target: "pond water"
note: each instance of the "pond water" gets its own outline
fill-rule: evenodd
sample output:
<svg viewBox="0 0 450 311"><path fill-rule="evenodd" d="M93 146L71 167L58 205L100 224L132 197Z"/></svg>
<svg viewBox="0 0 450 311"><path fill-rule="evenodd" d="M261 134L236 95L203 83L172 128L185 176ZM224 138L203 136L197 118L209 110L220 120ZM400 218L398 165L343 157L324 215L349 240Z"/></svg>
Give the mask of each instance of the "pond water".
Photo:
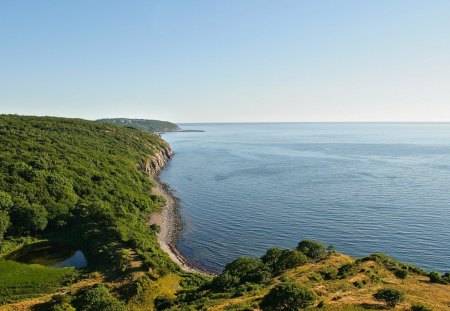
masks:
<svg viewBox="0 0 450 311"><path fill-rule="evenodd" d="M46 266L63 267L72 266L79 269L87 266L87 259L81 250L75 250L72 248L56 245L46 242L39 242L24 246L8 255L6 259L29 264L38 264Z"/></svg>

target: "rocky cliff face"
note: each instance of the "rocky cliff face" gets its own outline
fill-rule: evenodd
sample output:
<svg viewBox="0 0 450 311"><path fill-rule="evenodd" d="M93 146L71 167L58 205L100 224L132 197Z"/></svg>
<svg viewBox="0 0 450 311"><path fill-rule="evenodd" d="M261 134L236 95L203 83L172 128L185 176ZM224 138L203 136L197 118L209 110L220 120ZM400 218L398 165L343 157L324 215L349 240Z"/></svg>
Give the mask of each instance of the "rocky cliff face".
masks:
<svg viewBox="0 0 450 311"><path fill-rule="evenodd" d="M168 161L173 155L173 152L169 145L166 144L159 149L155 150L155 154L149 158L146 162L139 163L137 166L138 169L144 172L149 176L157 175L163 168Z"/></svg>

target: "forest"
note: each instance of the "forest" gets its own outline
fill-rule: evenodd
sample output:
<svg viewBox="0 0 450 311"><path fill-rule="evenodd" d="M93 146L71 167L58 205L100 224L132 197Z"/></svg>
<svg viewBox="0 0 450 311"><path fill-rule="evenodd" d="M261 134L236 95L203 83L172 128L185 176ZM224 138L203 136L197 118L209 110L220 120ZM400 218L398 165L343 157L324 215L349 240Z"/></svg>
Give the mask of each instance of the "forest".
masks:
<svg viewBox="0 0 450 311"><path fill-rule="evenodd" d="M83 250L88 259L90 271L120 271L132 255L143 264L142 269L151 269L156 276L177 270L176 266L159 247L154 230L146 225L148 214L162 208L165 199L151 194L152 182L147 175L138 169L138 164L148 162L156 152L168 145L156 135L136 129L83 120L46 117L29 117L2 115L0 119L0 233L0 254L6 254L26 244L44 240L53 244L67 246ZM5 282L0 282L0 301L11 301L22 296L22 292L13 286L8 287ZM11 264L0 260L0 265Z"/></svg>
<svg viewBox="0 0 450 311"><path fill-rule="evenodd" d="M108 119L102 119L96 120L99 122L108 123L116 125L131 127L151 132L163 132L176 131L181 129L176 124L166 121L155 120L139 119L117 118L112 118Z"/></svg>

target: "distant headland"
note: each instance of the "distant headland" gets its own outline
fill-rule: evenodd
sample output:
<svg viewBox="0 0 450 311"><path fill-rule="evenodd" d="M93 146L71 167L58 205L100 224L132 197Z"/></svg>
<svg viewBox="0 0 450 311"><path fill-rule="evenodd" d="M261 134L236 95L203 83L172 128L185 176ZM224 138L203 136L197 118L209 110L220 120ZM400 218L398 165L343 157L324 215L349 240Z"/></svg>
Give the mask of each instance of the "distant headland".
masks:
<svg viewBox="0 0 450 311"><path fill-rule="evenodd" d="M205 132L202 130L185 130L179 127L177 124L166 121L147 119L141 119L119 118L107 118L103 119L95 120L98 122L106 123L134 128L154 133L179 132Z"/></svg>

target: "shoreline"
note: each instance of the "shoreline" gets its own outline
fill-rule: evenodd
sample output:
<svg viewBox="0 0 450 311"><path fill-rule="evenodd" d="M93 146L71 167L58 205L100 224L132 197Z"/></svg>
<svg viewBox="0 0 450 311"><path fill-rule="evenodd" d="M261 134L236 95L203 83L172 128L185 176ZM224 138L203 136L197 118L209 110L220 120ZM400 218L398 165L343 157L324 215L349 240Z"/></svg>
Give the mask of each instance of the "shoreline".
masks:
<svg viewBox="0 0 450 311"><path fill-rule="evenodd" d="M215 275L210 272L196 267L186 258L180 253L176 247L176 243L180 237L180 233L183 228L183 224L179 212L179 201L173 194L169 186L160 180L158 174L151 176L151 180L157 185L151 189L153 194L161 196L165 198L165 204L161 211L152 213L149 218L148 225L156 224L161 228L157 236L158 241L162 250L168 254L172 261L173 261L184 271L204 274L209 275Z"/></svg>

